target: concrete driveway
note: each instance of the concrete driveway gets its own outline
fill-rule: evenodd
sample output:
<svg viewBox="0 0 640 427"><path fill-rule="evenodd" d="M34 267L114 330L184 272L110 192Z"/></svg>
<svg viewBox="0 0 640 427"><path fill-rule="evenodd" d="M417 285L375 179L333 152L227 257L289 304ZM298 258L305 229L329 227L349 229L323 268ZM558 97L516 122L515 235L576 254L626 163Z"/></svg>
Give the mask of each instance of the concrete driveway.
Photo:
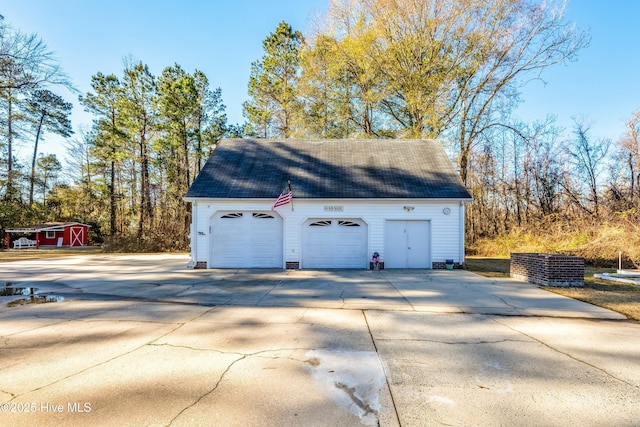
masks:
<svg viewBox="0 0 640 427"><path fill-rule="evenodd" d="M504 426L523 425L540 426L638 425L640 418L640 324L625 320L621 315L506 279L488 279L463 271L373 271L187 270L188 257L171 255L93 256L0 263L0 291L7 281L15 288L37 288L40 295L63 297L64 301L10 306L11 301L29 298L21 295L0 298L0 425L129 425L312 426L341 425L423 426L444 425Z"/></svg>

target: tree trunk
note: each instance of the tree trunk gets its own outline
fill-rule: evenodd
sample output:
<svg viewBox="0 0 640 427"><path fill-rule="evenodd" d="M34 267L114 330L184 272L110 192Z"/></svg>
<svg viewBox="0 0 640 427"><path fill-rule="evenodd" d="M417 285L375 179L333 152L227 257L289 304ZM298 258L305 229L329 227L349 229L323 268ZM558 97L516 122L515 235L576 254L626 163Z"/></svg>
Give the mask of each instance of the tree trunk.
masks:
<svg viewBox="0 0 640 427"><path fill-rule="evenodd" d="M33 205L33 201L35 178L35 171L37 156L37 152L38 148L39 140L44 119L45 119L46 113L43 113L40 118L39 124L38 125L37 132L34 144L34 151L32 161L31 169L30 186L29 203Z"/></svg>
<svg viewBox="0 0 640 427"><path fill-rule="evenodd" d="M461 150L459 155L459 159L460 175L463 182L466 187L467 184L468 168L469 158L469 154L468 150L464 148L461 142Z"/></svg>
<svg viewBox="0 0 640 427"><path fill-rule="evenodd" d="M7 126L7 183L5 197L8 200L13 200L15 197L15 190L13 184L13 160L12 153L13 145L12 140L13 134L12 123L13 119L12 110L12 103L11 94L9 92L7 99L8 101Z"/></svg>
<svg viewBox="0 0 640 427"><path fill-rule="evenodd" d="M460 153L459 154L459 166L460 170L459 172L464 185L466 186L467 184L469 162L470 150L470 144L467 140L466 121L466 114L464 110L462 112L459 140Z"/></svg>
<svg viewBox="0 0 640 427"><path fill-rule="evenodd" d="M116 221L116 211L117 207L116 203L115 184L115 169L116 165L115 160L112 160L110 167L110 181L109 185L110 201L110 236L114 236L117 230ZM115 152L115 148L113 151Z"/></svg>
<svg viewBox="0 0 640 427"><path fill-rule="evenodd" d="M146 221L151 221L153 214L151 204L149 174L149 163L147 146L146 144L145 131L141 131L140 140L141 175L140 208L138 230L138 240L142 240Z"/></svg>
<svg viewBox="0 0 640 427"><path fill-rule="evenodd" d="M190 186L191 182L191 178L189 160L189 149L188 140L187 125L183 122L183 156L185 176L186 182L185 191Z"/></svg>

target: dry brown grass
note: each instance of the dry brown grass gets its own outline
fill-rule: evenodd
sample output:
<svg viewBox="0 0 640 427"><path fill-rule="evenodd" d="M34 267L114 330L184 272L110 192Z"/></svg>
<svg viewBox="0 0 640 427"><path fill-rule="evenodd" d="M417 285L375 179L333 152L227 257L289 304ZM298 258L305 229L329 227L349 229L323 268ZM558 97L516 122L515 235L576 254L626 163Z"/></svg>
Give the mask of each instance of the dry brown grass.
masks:
<svg viewBox="0 0 640 427"><path fill-rule="evenodd" d="M82 255L90 255L102 253L101 247L84 247L82 248L66 248L44 249L20 249L4 250L0 251L0 262L7 262L23 260L36 259L55 258Z"/></svg>
<svg viewBox="0 0 640 427"><path fill-rule="evenodd" d="M565 296L618 312L633 320L640 321L640 286L619 283L593 278L594 274L613 270L591 267L586 267L585 272L585 287L543 287L543 289ZM501 258L477 257L467 257L465 268L469 270L488 277L509 277L509 259Z"/></svg>
<svg viewBox="0 0 640 427"><path fill-rule="evenodd" d="M508 257L513 252L551 253L571 254L583 257L591 263L601 266L616 266L620 251L625 262L625 268L640 267L640 228L634 221L622 220L595 224L573 224L571 228L565 224L558 223L542 224L538 227L515 229L506 234L488 238L479 239L473 243L469 249L470 254L487 257Z"/></svg>
<svg viewBox="0 0 640 427"><path fill-rule="evenodd" d="M585 286L582 288L567 288L545 287L543 289L565 296L615 311L624 315L633 320L640 321L640 286L618 283L610 281L601 280L591 277L585 277Z"/></svg>
<svg viewBox="0 0 640 427"><path fill-rule="evenodd" d="M188 254L188 252L174 251L170 252L168 251L144 252L144 253L133 251L129 252L125 251L109 252L100 247L84 247L82 248L66 248L44 249L28 249L0 250L0 262L7 262L23 260L37 259L56 258L73 256L92 255L99 254L105 256L113 255L132 254L138 255L167 253L180 254Z"/></svg>
<svg viewBox="0 0 640 427"><path fill-rule="evenodd" d="M468 256L465 261L465 269L477 273L486 277L509 277L510 262L509 258L490 258L486 257Z"/></svg>

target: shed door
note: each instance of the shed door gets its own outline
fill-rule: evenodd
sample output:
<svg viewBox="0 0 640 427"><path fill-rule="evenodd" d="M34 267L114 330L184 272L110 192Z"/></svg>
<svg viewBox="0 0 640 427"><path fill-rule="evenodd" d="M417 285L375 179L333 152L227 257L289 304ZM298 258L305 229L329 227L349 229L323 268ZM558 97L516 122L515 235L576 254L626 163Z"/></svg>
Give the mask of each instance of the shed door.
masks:
<svg viewBox="0 0 640 427"><path fill-rule="evenodd" d="M73 247L76 246L83 246L85 239L85 227L70 227L70 241L69 246ZM57 246L62 246L59 238Z"/></svg>
<svg viewBox="0 0 640 427"><path fill-rule="evenodd" d="M283 268L282 219L273 212L221 212L213 216L211 220L210 253L210 261L209 265L213 268Z"/></svg>
<svg viewBox="0 0 640 427"><path fill-rule="evenodd" d="M431 268L430 257L430 221L418 221L386 220L384 263L385 268Z"/></svg>
<svg viewBox="0 0 640 427"><path fill-rule="evenodd" d="M303 226L303 245L302 268L367 268L368 264L367 249L367 226L365 222L359 219L316 219L305 222Z"/></svg>

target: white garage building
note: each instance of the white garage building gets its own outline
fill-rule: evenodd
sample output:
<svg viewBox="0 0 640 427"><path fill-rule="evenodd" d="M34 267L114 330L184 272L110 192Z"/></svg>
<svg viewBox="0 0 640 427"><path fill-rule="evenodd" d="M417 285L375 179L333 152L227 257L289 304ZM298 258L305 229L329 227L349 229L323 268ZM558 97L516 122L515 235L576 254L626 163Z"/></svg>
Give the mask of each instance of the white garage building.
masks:
<svg viewBox="0 0 640 427"><path fill-rule="evenodd" d="M185 200L192 203L191 264L199 268L351 268L370 269L373 253L378 252L381 268L444 268L448 259L459 265L464 261L464 207L471 198L439 142L435 140L294 140L228 139L220 142L188 191ZM292 202L272 209L274 203L289 181L293 196Z"/></svg>

